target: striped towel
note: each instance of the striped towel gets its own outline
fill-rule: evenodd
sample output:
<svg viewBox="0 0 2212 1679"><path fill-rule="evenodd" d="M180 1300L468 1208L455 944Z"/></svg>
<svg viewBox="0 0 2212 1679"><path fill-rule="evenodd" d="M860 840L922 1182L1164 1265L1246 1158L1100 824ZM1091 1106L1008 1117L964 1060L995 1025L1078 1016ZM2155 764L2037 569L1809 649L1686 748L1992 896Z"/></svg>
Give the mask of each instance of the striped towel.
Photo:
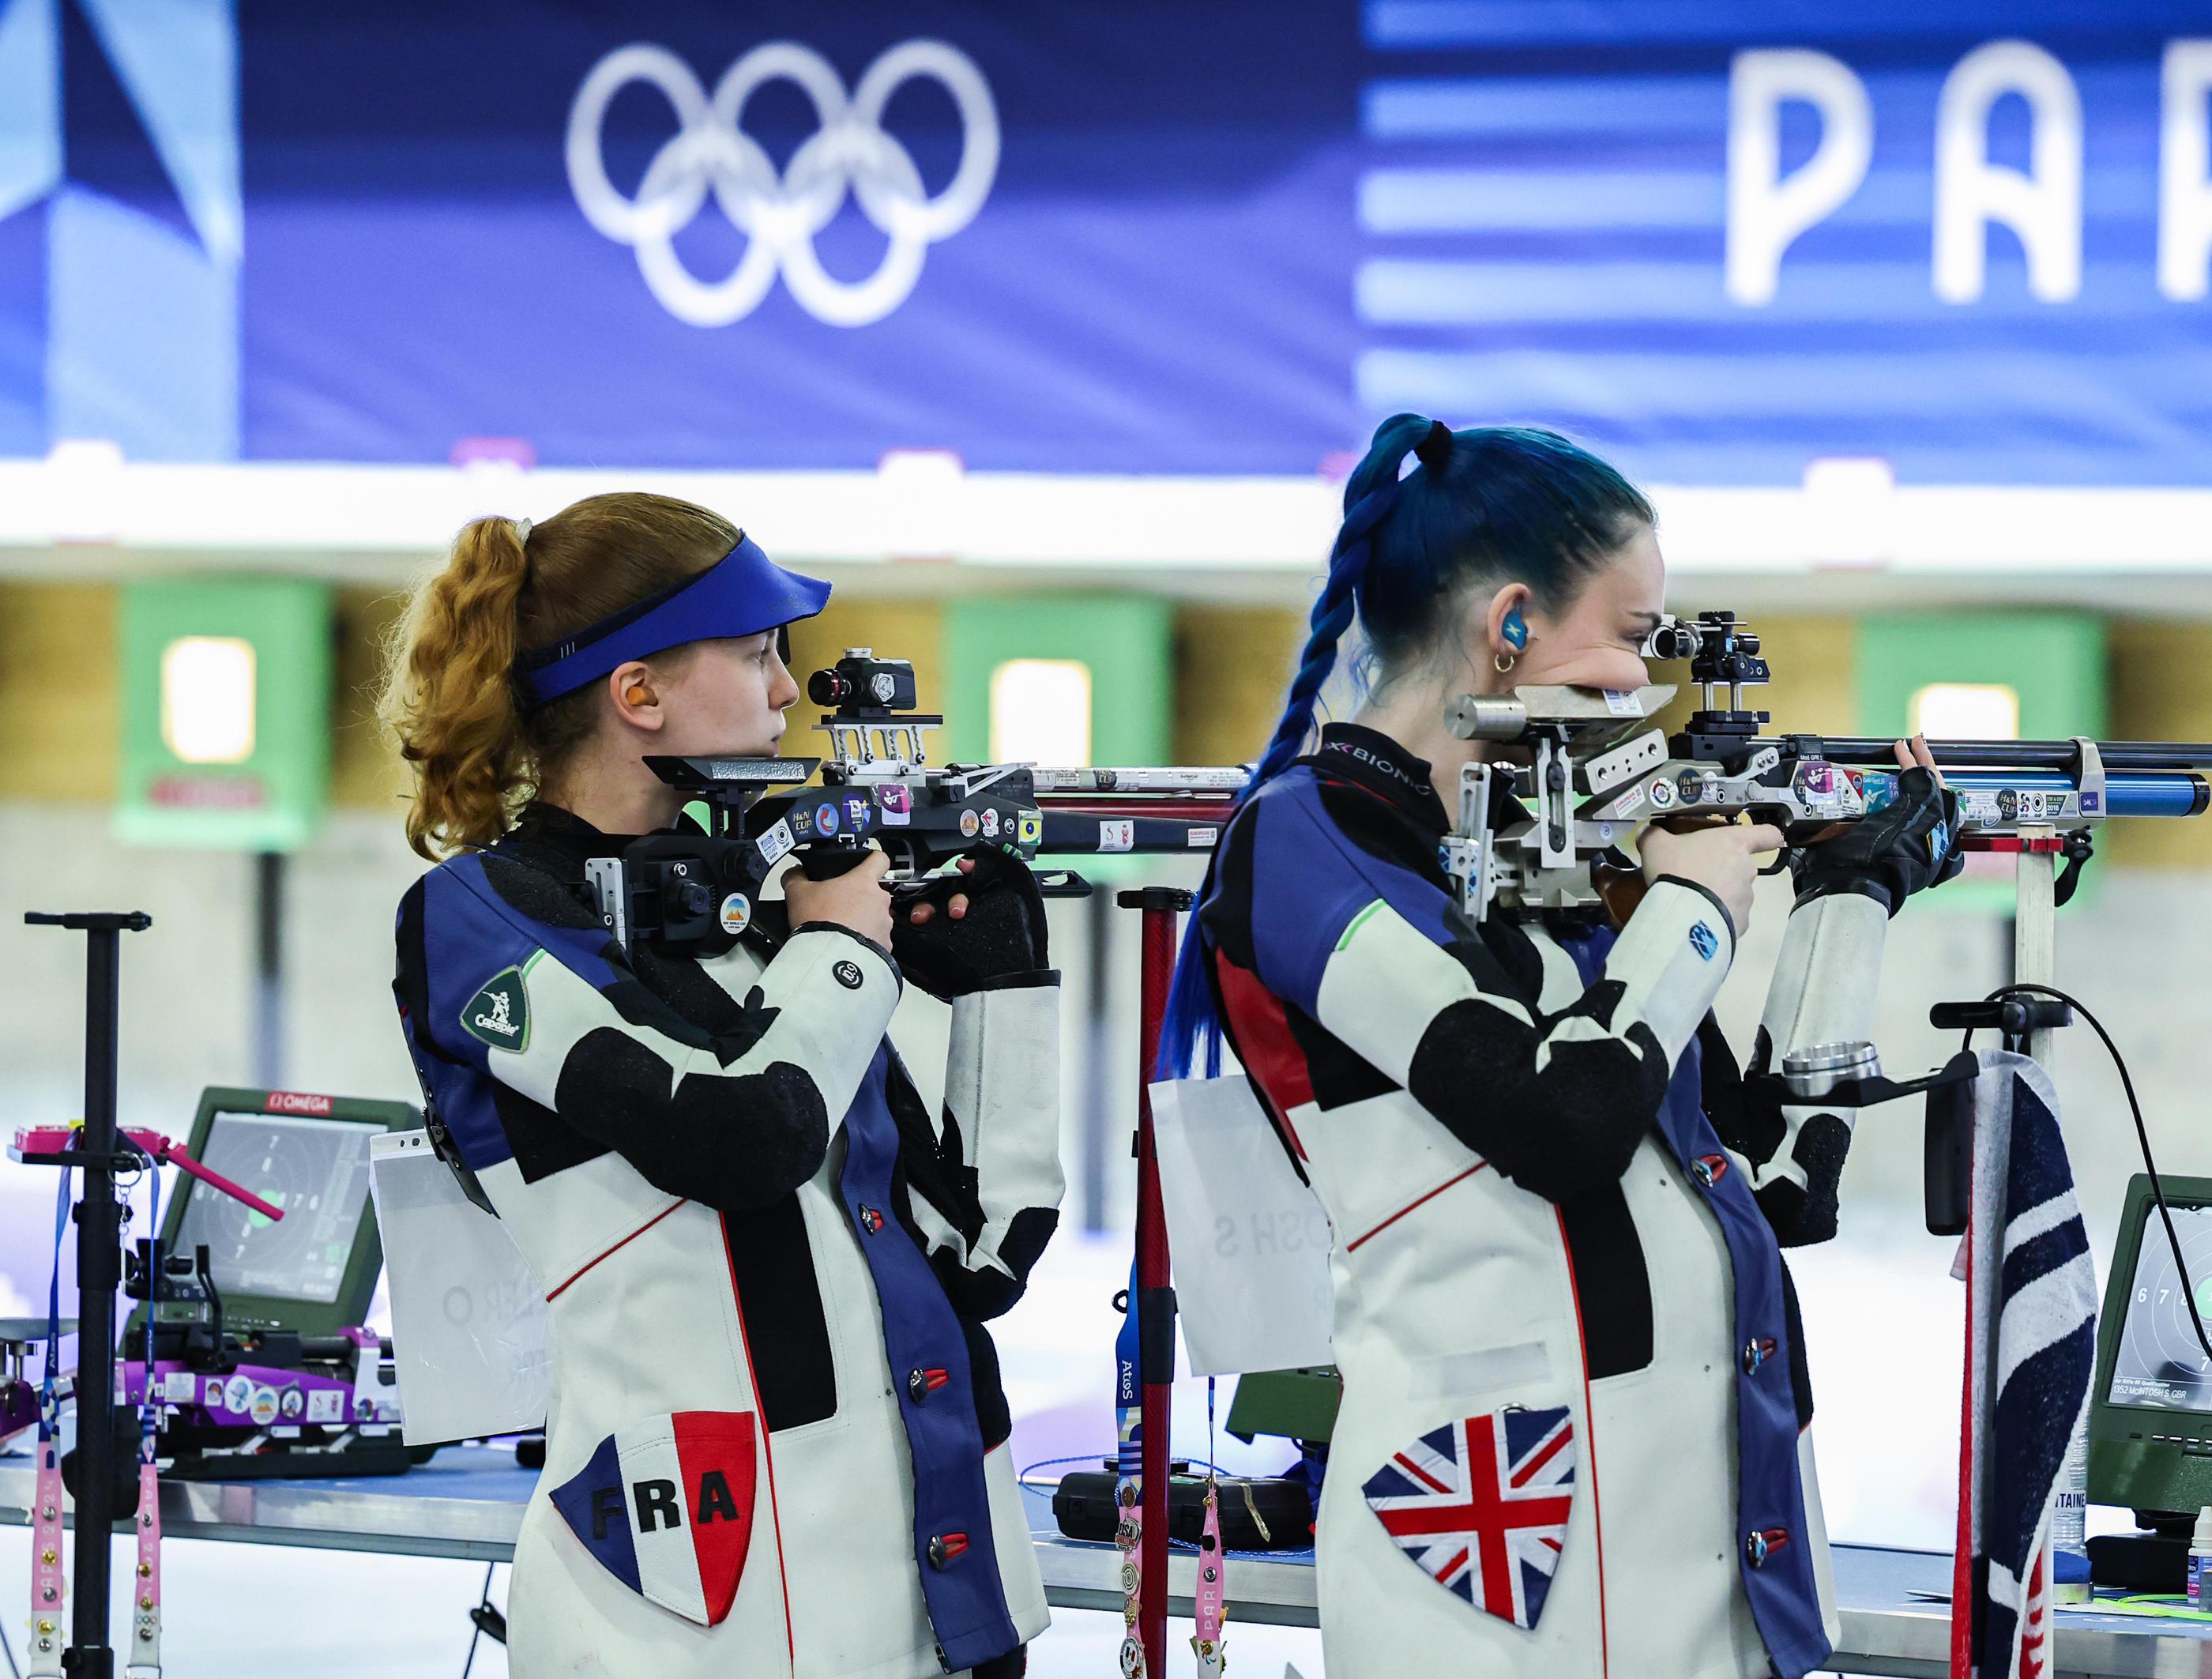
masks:
<svg viewBox="0 0 2212 1679"><path fill-rule="evenodd" d="M1958 1529L1953 1598L1952 1679L2033 1679L2051 1669L2048 1582L2044 1579L2043 1545L2069 1439L2087 1402L2094 1352L2096 1298L2093 1265L2057 1116L2057 1103L2050 1076L2030 1058L2006 1052L1984 1052L1976 1085L1972 1213L1961 1252L1968 1301Z"/></svg>

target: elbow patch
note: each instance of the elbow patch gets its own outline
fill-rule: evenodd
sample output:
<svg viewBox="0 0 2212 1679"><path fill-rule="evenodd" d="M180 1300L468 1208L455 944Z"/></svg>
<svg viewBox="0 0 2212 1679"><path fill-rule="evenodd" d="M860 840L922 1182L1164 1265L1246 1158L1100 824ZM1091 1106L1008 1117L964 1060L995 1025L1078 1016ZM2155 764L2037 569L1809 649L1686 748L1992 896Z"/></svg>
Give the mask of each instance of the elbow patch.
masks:
<svg viewBox="0 0 2212 1679"><path fill-rule="evenodd" d="M1407 1083L1410 1092L1457 1138L1518 1185L1556 1202L1620 1177L1663 1098L1668 1077L1668 1061L1648 1026L1634 1022L1625 1037L1559 1035L1547 1038L1504 1011L1471 998L1448 1006L1431 1020L1414 1053ZM1601 985L1583 1000L1608 1018L1618 990ZM1540 1070L1534 1065L1540 1043L1551 1051Z"/></svg>
<svg viewBox="0 0 2212 1679"><path fill-rule="evenodd" d="M1782 1247L1808 1245L1832 1239L1838 1232L1839 1180L1852 1137L1851 1128L1835 1115L1820 1112L1800 1124L1790 1158L1806 1180L1802 1188L1789 1177L1777 1177L1754 1193Z"/></svg>
<svg viewBox="0 0 2212 1679"><path fill-rule="evenodd" d="M613 1027L600 1027L580 1037L564 1061L556 1091L556 1110L570 1125L615 1149L657 1188L726 1211L763 1208L813 1177L826 1158L829 1134L827 1107L814 1079L795 1064L776 1062L757 1073L732 1075L694 1072L672 1088L673 1068L658 1052Z"/></svg>

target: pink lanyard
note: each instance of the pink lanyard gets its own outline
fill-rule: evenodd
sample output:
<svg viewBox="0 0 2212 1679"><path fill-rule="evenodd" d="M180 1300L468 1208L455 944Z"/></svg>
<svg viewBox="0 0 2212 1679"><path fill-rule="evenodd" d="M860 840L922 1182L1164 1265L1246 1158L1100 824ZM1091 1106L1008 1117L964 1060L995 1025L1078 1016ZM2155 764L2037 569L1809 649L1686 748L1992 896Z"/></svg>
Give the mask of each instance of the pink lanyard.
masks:
<svg viewBox="0 0 2212 1679"><path fill-rule="evenodd" d="M155 1368L154 1329L159 1294L160 1241L160 1160L171 1158L184 1165L185 1156L168 1153L167 1139L149 1135L150 1191L145 1332L139 1392L140 1441L136 1564L132 1591L132 1638L125 1657L125 1679L161 1679L161 1594L159 1490L155 1460L162 1405ZM219 1184L226 1183L194 1165L187 1169Z"/></svg>
<svg viewBox="0 0 2212 1679"><path fill-rule="evenodd" d="M62 1673L67 1594L63 1519L64 1488L59 1469L59 1262L69 1217L70 1168L63 1168L58 1194L45 1372L40 1397L37 1447L38 1463L33 1521L33 1555L29 1668L25 1679L58 1679Z"/></svg>
<svg viewBox="0 0 2212 1679"><path fill-rule="evenodd" d="M64 1489L58 1466L58 1406L51 1378L41 1402L33 1534L32 1608L29 1662L25 1679L60 1679L67 1593L64 1547Z"/></svg>
<svg viewBox="0 0 2212 1679"><path fill-rule="evenodd" d="M133 1637L126 1658L126 1679L160 1679L161 1589L159 1491L154 1453L155 1433L149 1417L142 1439L137 1532L137 1562L133 1591ZM148 1386L150 1392L151 1372L149 1367Z"/></svg>
<svg viewBox="0 0 2212 1679"><path fill-rule="evenodd" d="M1125 1636L1119 1661L1123 1679L1146 1679L1146 1661L1138 1624L1142 1585L1141 1542L1142 1522L1139 1408L1134 1404L1117 1408L1118 1469L1116 1502L1119 1512L1115 1542L1121 1555L1121 1582L1124 1592ZM1128 1310L1133 1318L1135 1305L1133 1298Z"/></svg>
<svg viewBox="0 0 2212 1679"><path fill-rule="evenodd" d="M1200 1679L1220 1679L1224 1664L1223 1629L1225 1605L1224 1558L1220 1542L1216 1481L1210 1473L1204 1494L1205 1516L1197 1561L1197 1579L1194 1597L1194 1635L1192 1639Z"/></svg>

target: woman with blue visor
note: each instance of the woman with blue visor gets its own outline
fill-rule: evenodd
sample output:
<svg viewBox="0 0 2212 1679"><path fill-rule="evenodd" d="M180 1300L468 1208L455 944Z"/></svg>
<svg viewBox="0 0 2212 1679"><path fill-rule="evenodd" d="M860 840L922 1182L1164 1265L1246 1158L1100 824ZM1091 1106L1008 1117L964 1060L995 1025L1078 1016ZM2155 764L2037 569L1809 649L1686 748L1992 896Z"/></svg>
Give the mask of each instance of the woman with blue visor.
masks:
<svg viewBox="0 0 2212 1679"><path fill-rule="evenodd" d="M512 1670L658 1679L1013 1677L1048 1616L1006 1442L1011 1426L987 1323L1016 1301L1058 1218L1058 994L1034 882L1006 859L945 879L894 918L880 853L834 879L787 874L783 897L714 955L676 955L609 940L586 884L585 862L679 820L679 797L642 762L648 755L774 756L798 691L780 652L782 626L821 611L830 586L781 569L720 515L675 499L627 493L589 497L538 525L479 519L416 593L392 649L382 711L416 776L407 833L432 867L399 907L396 990L405 1038L436 1122L530 1264L549 1301L555 1357L544 1470L518 1538L508 1609ZM930 1116L884 1035L906 978L951 1001L951 1047L942 1113Z"/></svg>

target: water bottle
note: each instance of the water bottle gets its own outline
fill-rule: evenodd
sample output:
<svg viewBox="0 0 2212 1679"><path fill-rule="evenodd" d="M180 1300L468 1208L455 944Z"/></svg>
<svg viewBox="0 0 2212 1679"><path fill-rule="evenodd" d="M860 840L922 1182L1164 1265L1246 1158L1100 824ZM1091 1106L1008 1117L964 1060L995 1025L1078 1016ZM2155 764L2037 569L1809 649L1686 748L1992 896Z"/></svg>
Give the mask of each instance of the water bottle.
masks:
<svg viewBox="0 0 2212 1679"><path fill-rule="evenodd" d="M2051 1542L2052 1574L2051 1602L2058 1605L2087 1603L2094 1596L2085 1539L2087 1439L2086 1418L2077 1420L2063 1464L2051 1521Z"/></svg>
<svg viewBox="0 0 2212 1679"><path fill-rule="evenodd" d="M2188 1561L2187 1588L2189 1608L2202 1612L2205 1608L2205 1576L2212 1572L2212 1506L2201 1506L2192 1540Z"/></svg>

